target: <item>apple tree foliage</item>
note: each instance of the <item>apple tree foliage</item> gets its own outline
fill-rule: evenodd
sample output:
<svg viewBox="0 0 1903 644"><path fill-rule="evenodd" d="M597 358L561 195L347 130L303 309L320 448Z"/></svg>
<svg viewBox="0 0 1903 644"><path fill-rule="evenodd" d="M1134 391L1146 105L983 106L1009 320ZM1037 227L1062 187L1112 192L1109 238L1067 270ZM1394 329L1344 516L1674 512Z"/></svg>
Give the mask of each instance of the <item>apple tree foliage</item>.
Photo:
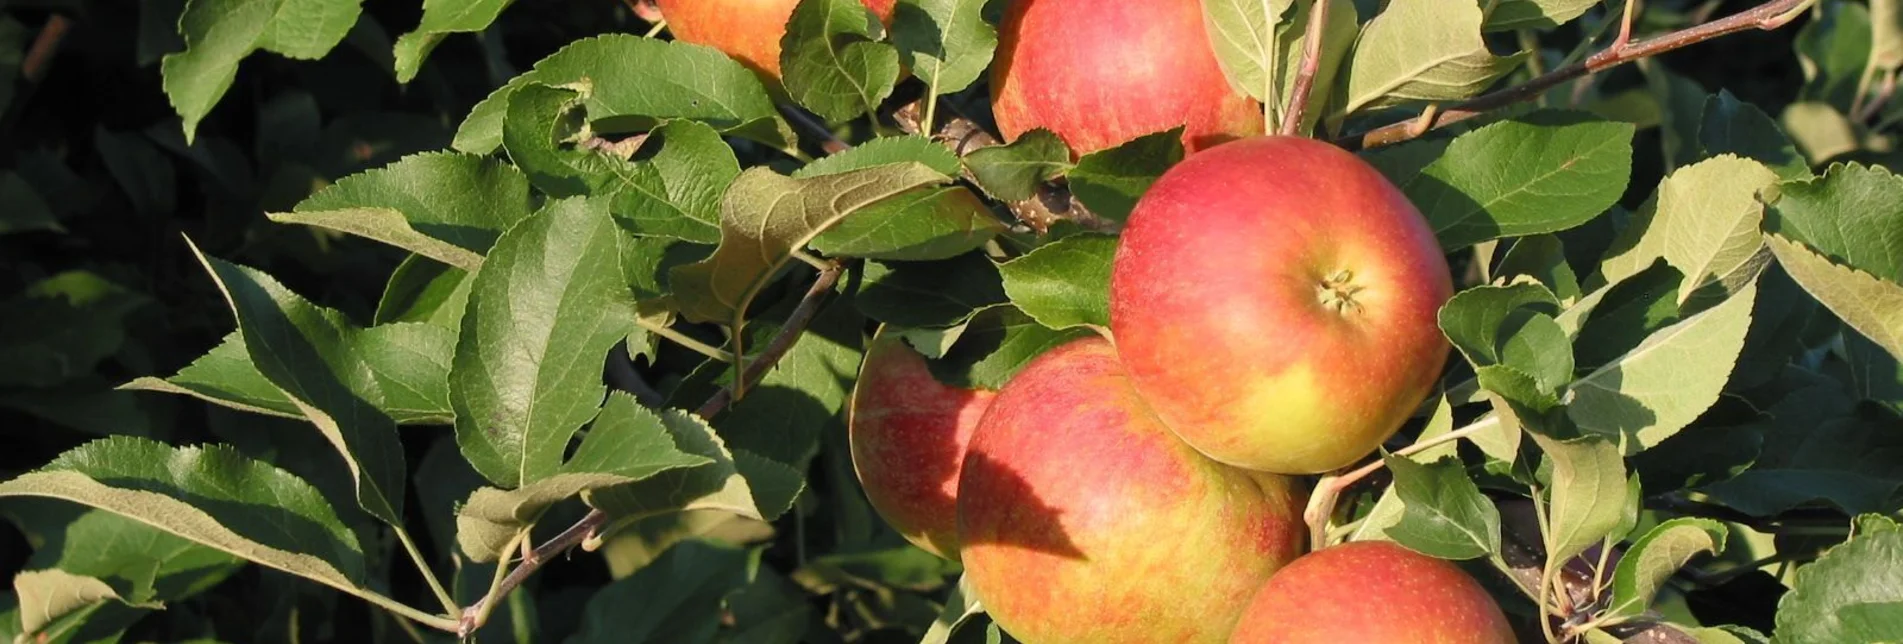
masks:
<svg viewBox="0 0 1903 644"><path fill-rule="evenodd" d="M479 641L726 642L1003 641L949 564L907 545L865 504L843 442L843 413L868 331L881 324L908 340L946 383L995 389L1041 350L1108 327L1106 290L1117 228L1152 181L1185 155L1174 130L1077 157L1048 131L983 146L998 1L902 0L889 30L851 0L801 0L787 26L783 86L771 86L716 50L671 41L649 4L464 1L377 8L352 0L152 0L134 5L74 0L2 4L0 262L9 268L0 313L0 406L8 444L0 511L20 533L1 543L12 586L0 599L0 634L23 641L444 641L460 630ZM1445 249L1459 289L1438 318L1455 351L1437 390L1356 483L1335 491L1321 528L1329 541L1386 539L1475 571L1533 640L1841 643L1903 640L1903 156L1898 157L1903 15L1892 0L1763 3L1780 11L1740 36L1687 38L1684 49L1485 104L1479 115L1360 151L1420 208ZM1326 24L1309 30L1310 0L1204 0L1212 46L1233 88L1263 101L1268 124L1305 99L1304 130L1358 148L1360 132L1431 119L1617 48L1626 4L1593 0L1332 0ZM1634 40L1697 29L1755 5L1654 0L1632 17ZM1292 91L1306 62L1316 66L1306 99Z"/></svg>

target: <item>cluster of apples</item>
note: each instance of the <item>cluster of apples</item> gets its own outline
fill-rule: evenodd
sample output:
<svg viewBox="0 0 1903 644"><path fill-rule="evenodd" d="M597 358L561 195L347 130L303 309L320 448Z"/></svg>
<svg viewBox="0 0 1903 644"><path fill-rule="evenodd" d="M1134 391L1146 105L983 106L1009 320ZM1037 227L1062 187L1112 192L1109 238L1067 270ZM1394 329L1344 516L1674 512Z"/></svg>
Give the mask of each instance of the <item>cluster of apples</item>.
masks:
<svg viewBox="0 0 1903 644"><path fill-rule="evenodd" d="M849 410L852 459L874 509L917 546L963 563L968 582L994 621L1027 643L1206 642L1511 643L1514 637L1499 607L1479 585L1453 565L1386 542L1354 542L1304 554L1303 476L1336 470L1364 458L1395 432L1434 384L1448 350L1435 316L1452 291L1448 268L1427 222L1396 188L1369 165L1339 148L1307 138L1262 136L1262 106L1230 89L1209 46L1198 0L1015 0L1007 6L991 81L995 118L1008 138L1039 127L1054 132L1080 154L1181 125L1191 156L1161 177L1139 202L1119 240L1110 293L1112 337L1078 339L1033 359L999 391L964 389L936 381L920 353L883 331L870 344ZM781 35L795 0L660 0L676 38L720 48L774 81ZM894 0L861 0L882 19L890 20Z"/></svg>

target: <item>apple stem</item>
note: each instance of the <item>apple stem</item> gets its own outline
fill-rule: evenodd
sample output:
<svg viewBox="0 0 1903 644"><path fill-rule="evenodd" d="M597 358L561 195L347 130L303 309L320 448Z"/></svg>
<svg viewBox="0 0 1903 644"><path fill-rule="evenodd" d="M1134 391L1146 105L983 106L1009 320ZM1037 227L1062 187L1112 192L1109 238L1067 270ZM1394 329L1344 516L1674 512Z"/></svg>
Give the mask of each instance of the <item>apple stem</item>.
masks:
<svg viewBox="0 0 1903 644"><path fill-rule="evenodd" d="M1331 0L1313 0L1304 34L1304 51L1290 95L1283 113L1283 120L1278 130L1278 134L1286 136L1300 135L1315 77L1319 70L1322 49L1321 42L1328 17Z"/></svg>
<svg viewBox="0 0 1903 644"><path fill-rule="evenodd" d="M667 22L663 19L652 24L651 28L643 35L643 38L654 38L660 34L667 26Z"/></svg>
<svg viewBox="0 0 1903 644"><path fill-rule="evenodd" d="M1638 41L1618 42L1578 63L1549 72L1521 84L1486 94L1445 109L1427 128L1417 128L1411 121L1392 124L1341 139L1337 143L1349 148L1371 148L1403 142L1420 136L1427 131L1465 120L1494 109L1536 98L1552 87L1613 67L1733 33L1754 29L1773 30L1788 24L1818 0L1770 0L1755 7L1724 18Z"/></svg>
<svg viewBox="0 0 1903 644"><path fill-rule="evenodd" d="M1346 473L1324 475L1316 484L1304 512L1304 519L1310 531L1310 546L1313 551L1328 546L1328 521L1333 514L1337 500L1343 491L1385 466L1385 459L1378 459ZM1463 427L1425 439L1391 453L1395 456L1408 456L1497 426L1501 420L1496 416L1489 416Z"/></svg>
<svg viewBox="0 0 1903 644"><path fill-rule="evenodd" d="M608 520L607 514L596 508L561 533L529 551L519 564L491 586L485 595L462 611L461 619L428 624L465 637L479 628L492 610L492 605L500 601L543 566L584 541L599 538L599 533ZM695 414L704 419L719 415L734 399L734 392L742 383L757 383L791 348L811 324L844 271L844 266L836 261L831 261L820 273L779 331L737 377L735 383L718 391L696 410Z"/></svg>

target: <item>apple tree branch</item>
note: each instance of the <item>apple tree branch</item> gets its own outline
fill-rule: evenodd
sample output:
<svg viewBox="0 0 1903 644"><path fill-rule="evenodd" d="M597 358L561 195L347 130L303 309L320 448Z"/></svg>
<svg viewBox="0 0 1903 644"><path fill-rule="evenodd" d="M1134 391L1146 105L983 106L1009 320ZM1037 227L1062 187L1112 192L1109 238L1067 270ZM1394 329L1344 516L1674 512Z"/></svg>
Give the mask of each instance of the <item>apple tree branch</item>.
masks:
<svg viewBox="0 0 1903 644"><path fill-rule="evenodd" d="M1773 30L1788 24L1817 0L1770 0L1755 7L1726 17L1646 39L1633 41L1628 31L1610 46L1581 62L1546 73L1519 85L1500 90L1451 106L1423 119L1392 124L1336 141L1348 148L1371 148L1398 143L1416 138L1434 129L1462 121L1501 107L1535 98L1547 90L1566 82L1623 64L1733 33L1754 29Z"/></svg>

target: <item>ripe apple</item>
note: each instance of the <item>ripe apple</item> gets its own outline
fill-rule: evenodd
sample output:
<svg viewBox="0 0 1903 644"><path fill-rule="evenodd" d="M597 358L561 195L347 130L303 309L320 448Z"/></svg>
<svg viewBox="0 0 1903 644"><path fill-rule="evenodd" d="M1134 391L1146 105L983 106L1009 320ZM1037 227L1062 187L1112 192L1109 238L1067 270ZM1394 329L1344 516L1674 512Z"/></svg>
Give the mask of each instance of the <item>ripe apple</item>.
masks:
<svg viewBox="0 0 1903 644"><path fill-rule="evenodd" d="M657 0L670 32L677 41L709 46L727 54L775 84L780 77L781 40L798 0ZM889 26L897 0L860 0Z"/></svg>
<svg viewBox="0 0 1903 644"><path fill-rule="evenodd" d="M943 558L958 559L955 504L960 469L971 435L996 392L961 388L942 384L930 372L924 358L898 337L880 330L869 345L847 413L850 448L855 470L874 509L912 543Z"/></svg>
<svg viewBox="0 0 1903 644"><path fill-rule="evenodd" d="M1366 162L1327 143L1296 137L1258 137L1225 144L1191 157L1166 172L1138 202L1122 235L1112 269L1110 326L1137 391L1179 436L1212 458L1240 467L1285 474L1319 473L1350 465L1390 437L1433 386L1450 348L1437 326L1437 311L1452 293L1450 273L1432 230L1403 194Z"/></svg>
<svg viewBox="0 0 1903 644"><path fill-rule="evenodd" d="M1065 344L1035 359L1003 387L980 422L964 462L958 497L958 521L966 580L995 621L1019 640L1041 644L1142 642L1225 642L1247 601L1276 570L1300 553L1302 495L1291 478L1236 469L1207 459L1171 434L1138 398L1108 341L1092 337Z"/></svg>
<svg viewBox="0 0 1903 644"><path fill-rule="evenodd" d="M1220 68L1205 29L1199 0L1015 0L1006 7L990 79L995 120L1008 140L1041 127L1058 135L1079 155L1111 147L1140 136L1185 125L1184 142L1191 151L1238 137L1263 133L1263 115L1260 103L1232 89Z"/></svg>
<svg viewBox="0 0 1903 644"><path fill-rule="evenodd" d="M1250 603L1231 639L1232 644L1297 644L1354 642L1358 644L1514 644L1514 634L1496 601L1473 579L1451 563L1416 553L1391 542L1368 541L1337 545L1300 557L1272 577Z"/></svg>

